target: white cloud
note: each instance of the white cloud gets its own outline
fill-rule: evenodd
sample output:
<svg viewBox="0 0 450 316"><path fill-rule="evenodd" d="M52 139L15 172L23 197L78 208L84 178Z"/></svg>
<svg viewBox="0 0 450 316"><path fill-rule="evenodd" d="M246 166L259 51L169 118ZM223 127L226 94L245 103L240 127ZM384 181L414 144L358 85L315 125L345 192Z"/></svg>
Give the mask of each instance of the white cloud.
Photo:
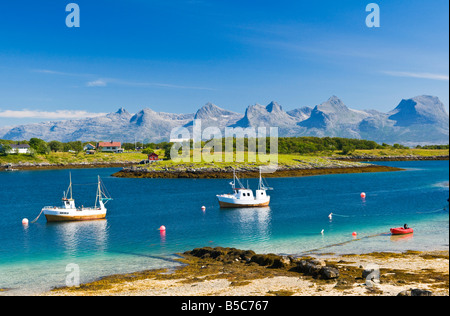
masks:
<svg viewBox="0 0 450 316"><path fill-rule="evenodd" d="M115 78L104 77L99 79L95 79L95 77L100 77L101 75L88 74L84 73L74 73L64 72L47 69L34 69L31 71L48 75L55 75L71 77L84 77L87 82L85 84L86 87L105 87L109 85L129 86L134 87L151 87L168 88L175 89L198 90L214 91L216 90L211 88L200 86L180 85L176 84L156 82L135 81L119 79Z"/></svg>
<svg viewBox="0 0 450 316"><path fill-rule="evenodd" d="M103 87L107 86L107 82L105 80L99 79L97 80L88 82L87 85L89 87Z"/></svg>
<svg viewBox="0 0 450 316"><path fill-rule="evenodd" d="M449 81L449 75L438 74L426 73L416 73L410 72L390 71L383 71L382 73L392 76L401 77L405 77L423 79L438 80L445 81Z"/></svg>
<svg viewBox="0 0 450 316"><path fill-rule="evenodd" d="M95 117L99 116L106 115L106 113L92 113L84 111L64 110L59 110L52 112L47 111L27 110L6 110L4 111L0 111L0 118L12 118L19 119L28 118L51 119L75 119Z"/></svg>

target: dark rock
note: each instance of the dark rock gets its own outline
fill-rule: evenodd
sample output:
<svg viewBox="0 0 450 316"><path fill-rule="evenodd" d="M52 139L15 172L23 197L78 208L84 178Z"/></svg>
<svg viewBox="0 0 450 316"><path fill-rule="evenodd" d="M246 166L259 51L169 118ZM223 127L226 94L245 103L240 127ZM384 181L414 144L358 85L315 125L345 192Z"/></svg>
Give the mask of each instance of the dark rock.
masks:
<svg viewBox="0 0 450 316"><path fill-rule="evenodd" d="M322 268L319 273L320 273L321 278L327 280L331 279L335 279L339 277L339 270L336 268L328 266L326 266Z"/></svg>
<svg viewBox="0 0 450 316"><path fill-rule="evenodd" d="M319 274L321 270L325 265L325 263L319 260L315 259L312 259L308 260L301 260L297 265L299 272L315 277L317 277Z"/></svg>
<svg viewBox="0 0 450 316"><path fill-rule="evenodd" d="M434 294L430 291L419 289L409 289L411 290L406 290L399 293L397 296L431 296Z"/></svg>
<svg viewBox="0 0 450 316"><path fill-rule="evenodd" d="M185 254L191 255L200 258L204 259L209 258L219 261L227 263L242 261L249 262L256 253L250 250L241 250L233 248L226 248L218 247L214 248L208 247L202 248L197 248L191 251L185 252Z"/></svg>
<svg viewBox="0 0 450 316"><path fill-rule="evenodd" d="M274 254L257 254L253 256L252 257L250 261L252 262L256 262L258 265L263 266L267 266L271 268L281 268L285 267L284 263L282 261L282 257Z"/></svg>

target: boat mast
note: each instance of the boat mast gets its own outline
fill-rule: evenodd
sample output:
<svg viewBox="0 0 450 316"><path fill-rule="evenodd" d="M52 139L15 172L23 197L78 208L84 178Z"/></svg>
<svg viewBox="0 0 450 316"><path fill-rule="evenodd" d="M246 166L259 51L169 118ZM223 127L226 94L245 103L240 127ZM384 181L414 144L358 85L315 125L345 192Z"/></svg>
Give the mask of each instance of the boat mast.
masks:
<svg viewBox="0 0 450 316"><path fill-rule="evenodd" d="M97 202L100 202L101 200L101 193L100 180L100 176L98 176L98 184L96 198L95 204L95 208L97 208Z"/></svg>
<svg viewBox="0 0 450 316"><path fill-rule="evenodd" d="M235 168L233 168L233 182L230 183L232 187L233 191L234 191L236 183L236 177Z"/></svg>
<svg viewBox="0 0 450 316"><path fill-rule="evenodd" d="M234 191L236 187L236 179L237 181L237 182L240 187L241 188L245 188L244 186L236 175L236 171L234 167L233 170L233 182L230 183Z"/></svg>
<svg viewBox="0 0 450 316"><path fill-rule="evenodd" d="M261 167L259 167L259 183L258 190L262 190L263 189L262 178L262 174L261 176L262 170L261 172Z"/></svg>
<svg viewBox="0 0 450 316"><path fill-rule="evenodd" d="M67 194L68 193L70 192L70 200L73 200L72 184L71 177L71 173L69 173L70 184L69 185ZM67 199L67 196L66 197Z"/></svg>

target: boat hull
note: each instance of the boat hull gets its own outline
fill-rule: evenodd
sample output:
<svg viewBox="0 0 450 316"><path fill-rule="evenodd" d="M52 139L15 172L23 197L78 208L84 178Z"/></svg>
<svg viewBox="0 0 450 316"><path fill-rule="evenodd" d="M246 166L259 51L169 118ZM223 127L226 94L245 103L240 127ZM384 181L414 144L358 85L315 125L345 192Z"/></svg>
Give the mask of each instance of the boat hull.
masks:
<svg viewBox="0 0 450 316"><path fill-rule="evenodd" d="M401 228L393 228L390 230L393 236L394 235L402 235L413 234L414 232L415 231L411 228L406 229L399 227Z"/></svg>
<svg viewBox="0 0 450 316"><path fill-rule="evenodd" d="M43 211L46 218L48 222L58 222L77 221L81 221L98 220L105 219L107 210L105 209L76 210L59 209L56 208L52 209L44 209Z"/></svg>
<svg viewBox="0 0 450 316"><path fill-rule="evenodd" d="M219 204L220 208L246 208L265 207L269 206L270 201L270 197L267 197L263 199L239 199L232 195L218 195L217 197Z"/></svg>
<svg viewBox="0 0 450 316"><path fill-rule="evenodd" d="M51 215L45 215L46 218L48 222L58 222L79 221L83 221L98 220L105 219L106 217L106 213L104 214L93 215L77 216L71 216Z"/></svg>
<svg viewBox="0 0 450 316"><path fill-rule="evenodd" d="M253 204L239 204L223 202L219 201L219 204L221 208L250 208L261 207L265 207L269 206L270 201L265 202L261 203Z"/></svg>

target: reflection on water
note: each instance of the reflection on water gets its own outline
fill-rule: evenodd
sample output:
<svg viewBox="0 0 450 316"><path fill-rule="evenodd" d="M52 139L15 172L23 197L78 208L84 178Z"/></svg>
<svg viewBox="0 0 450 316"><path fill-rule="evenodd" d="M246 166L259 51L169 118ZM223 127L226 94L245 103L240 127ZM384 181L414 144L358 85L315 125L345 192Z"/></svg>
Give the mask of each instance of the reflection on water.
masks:
<svg viewBox="0 0 450 316"><path fill-rule="evenodd" d="M164 230L160 230L160 234L161 244L165 244L166 240L166 231Z"/></svg>
<svg viewBox="0 0 450 316"><path fill-rule="evenodd" d="M433 186L438 187L444 188L448 188L449 186L449 182L447 181L442 181L444 182L439 182L434 184Z"/></svg>
<svg viewBox="0 0 450 316"><path fill-rule="evenodd" d="M223 209L221 211L228 216L229 216L232 221L238 228L238 233L243 237L250 238L253 240L258 239L256 240L262 241L269 240L271 235L270 227L271 227L271 207L259 207L257 208L245 208Z"/></svg>
<svg viewBox="0 0 450 316"><path fill-rule="evenodd" d="M88 248L93 248L100 252L105 252L108 243L107 220L98 220L96 221L84 221L53 223L47 223L47 227L52 227L61 243L62 243L66 254L70 255L74 255Z"/></svg>
<svg viewBox="0 0 450 316"><path fill-rule="evenodd" d="M408 234L406 235L391 235L390 239L392 243L393 242L404 242L413 239L413 235L415 234Z"/></svg>

